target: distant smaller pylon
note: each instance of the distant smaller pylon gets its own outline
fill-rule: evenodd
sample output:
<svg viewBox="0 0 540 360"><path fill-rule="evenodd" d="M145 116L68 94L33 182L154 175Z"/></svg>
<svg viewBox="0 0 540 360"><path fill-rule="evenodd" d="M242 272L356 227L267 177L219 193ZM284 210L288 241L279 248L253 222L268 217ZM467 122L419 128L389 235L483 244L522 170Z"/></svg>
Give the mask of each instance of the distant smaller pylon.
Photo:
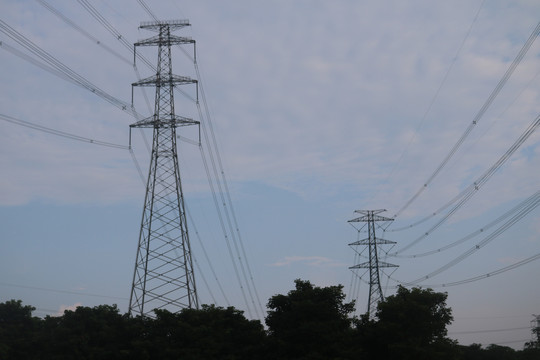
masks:
<svg viewBox="0 0 540 360"><path fill-rule="evenodd" d="M369 292L367 310L368 317L373 318L376 312L378 303L384 300L380 279L380 275L379 268L394 267L398 267L398 265L391 264L384 262L378 260L378 254L377 247L380 245L391 244L395 244L395 242L376 237L375 226L375 222L384 221L384 222L393 221L394 219L376 215L387 210L382 209L380 210L356 210L355 213L363 214L362 216L348 221L350 223L364 222L367 223L368 233L368 237L349 244L349 246L368 246L369 254L369 258L367 262L361 263L348 268L352 270L357 269L369 269L370 278L369 281ZM359 233L364 228L360 229L355 227Z"/></svg>

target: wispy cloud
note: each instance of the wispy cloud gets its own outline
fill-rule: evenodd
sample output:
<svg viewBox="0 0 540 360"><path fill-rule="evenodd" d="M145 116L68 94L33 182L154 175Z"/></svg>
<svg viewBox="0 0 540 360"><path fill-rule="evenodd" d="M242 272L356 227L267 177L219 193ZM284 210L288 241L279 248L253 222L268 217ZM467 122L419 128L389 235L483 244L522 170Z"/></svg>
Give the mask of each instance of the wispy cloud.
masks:
<svg viewBox="0 0 540 360"><path fill-rule="evenodd" d="M193 22L193 35L201 46L197 56L205 74L205 89L209 95L229 179L238 182L257 181L309 197L333 196L335 189L351 188L357 193L379 193L375 201L395 210L419 188L458 138L521 45L523 38L529 35L538 8L535 4L490 12L489 18L478 21L422 126L400 162L396 163L406 148L445 73L479 5L468 2L450 5L413 2L402 4L344 2L313 5L305 1L265 4L239 0L234 6L213 2L181 6ZM64 203L117 202L140 198L141 185L128 152L63 141L6 124L0 138L0 163L7 171L0 183L4 190L0 202L5 205L23 204L42 198ZM5 52L1 52L6 86L0 89L0 105L10 115L88 137L126 144L128 124L134 120L90 93L49 75ZM7 1L3 9L13 25L21 22L24 35L39 39L39 45L82 74L118 98L128 99L135 75L129 66L80 37L80 33L63 29L64 24L38 4ZM509 121L500 120L504 126L480 130L488 133L470 153L462 153L441 186L433 191L427 205L411 209L411 215L434 210L432 204L446 201L459 191L459 185L496 159L538 109L539 86L535 82L528 90L528 98L520 97L507 113L516 129L509 129ZM125 19L143 19L147 16L140 8L122 6L122 1L100 9L131 43L146 34L137 32L137 23ZM60 10L112 48L118 48L118 41L98 26L75 4L64 4ZM536 58L527 56L511 81L509 95L501 94L498 112L510 105L518 90L522 90L536 69ZM184 184L205 175L197 155L183 149L182 168L189 167ZM147 166L147 151L137 131L132 144L143 169ZM530 175L529 165L518 172L500 173L507 184ZM23 14L39 11L38 21L27 22ZM154 11L164 16L172 10L156 3ZM180 74L192 72L192 66L177 66L174 70ZM143 99L136 96L135 107L147 113ZM123 18L116 18L110 9L121 9ZM182 114L186 111L195 110L183 105ZM489 196L488 207L496 200ZM142 77L150 71L142 67ZM520 195L517 189L509 197ZM526 117L515 112L529 112ZM175 53L175 61L183 60ZM306 187L306 179L313 185Z"/></svg>

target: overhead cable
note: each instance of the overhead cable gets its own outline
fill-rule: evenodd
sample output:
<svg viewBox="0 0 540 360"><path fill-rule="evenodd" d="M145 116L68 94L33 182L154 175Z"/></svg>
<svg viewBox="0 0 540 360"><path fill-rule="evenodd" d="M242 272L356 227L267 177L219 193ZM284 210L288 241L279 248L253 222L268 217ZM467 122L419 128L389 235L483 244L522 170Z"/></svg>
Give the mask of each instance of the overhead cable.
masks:
<svg viewBox="0 0 540 360"><path fill-rule="evenodd" d="M459 331L454 331L448 332L448 335L452 335L473 334L484 333L503 332L512 331L530 329L530 325L526 327L508 328L503 329L499 329L479 330Z"/></svg>
<svg viewBox="0 0 540 360"><path fill-rule="evenodd" d="M93 42L107 51L121 60L131 65L132 63L131 61L120 54L113 49L106 45L102 42L83 29L77 24L64 15L58 10L44 0L37 0L40 4L71 27L76 30L84 36L91 40Z"/></svg>
<svg viewBox="0 0 540 360"><path fill-rule="evenodd" d="M112 96L92 83L82 76L77 73L21 34L14 29L2 20L0 20L0 31L22 46L40 60L32 60L33 64L41 63L43 68L62 78L82 87L90 91L108 102L133 116L137 117L138 115L134 109L127 103ZM13 51L14 48L7 46L2 42L0 42L1 47L19 56L23 53L19 51ZM30 58L26 56L21 57L28 61Z"/></svg>
<svg viewBox="0 0 540 360"><path fill-rule="evenodd" d="M121 145L103 141L93 139L54 129L19 119L4 114L0 114L0 119L11 123L30 128L47 133L54 135L59 136L70 139L102 146L121 149L125 150L129 150L131 148L129 146Z"/></svg>
<svg viewBox="0 0 540 360"><path fill-rule="evenodd" d="M395 171L407 152L408 149L416 137L416 136L423 125L441 90L445 84L447 79L455 64L466 42L469 37L473 27L477 20L480 12L484 4L485 0L482 1L474 17L472 22L469 27L456 53L452 59L451 63L444 76L422 117L420 122L401 155L393 167L390 173L385 181L386 184L390 178L391 178Z"/></svg>
<svg viewBox="0 0 540 360"><path fill-rule="evenodd" d="M0 282L0 286L6 286L26 289L58 293L74 295L86 296L91 297L105 298L123 300L127 300L127 298L123 297L106 295L90 293L80 292L65 290L58 289L48 288L33 286L28 286L24 285Z"/></svg>
<svg viewBox="0 0 540 360"><path fill-rule="evenodd" d="M494 164L475 181L448 203L444 206L445 208L457 202L445 215L445 216L421 236L409 244L398 250L394 253L388 255L393 256L399 254L406 250L407 250L430 235L466 203L493 175L520 147L536 130L540 125L540 115L538 115L529 126L506 152Z"/></svg>
<svg viewBox="0 0 540 360"><path fill-rule="evenodd" d="M457 151L481 119L487 110L491 105L514 71L530 48L540 32L540 22L539 22L519 52L516 57L489 96L470 124L462 135L454 145L450 151L439 165L419 189L396 213L394 217L398 216L412 204L423 192L431 183Z"/></svg>
<svg viewBox="0 0 540 360"><path fill-rule="evenodd" d="M522 266L527 264L533 261L540 259L540 253L539 253L532 256L522 260L510 265L494 271L470 278L458 281L444 283L438 284L432 284L430 285L422 284L422 287L437 288L441 288L455 286L477 281L495 276Z"/></svg>
<svg viewBox="0 0 540 360"><path fill-rule="evenodd" d="M197 76L200 82L200 89L206 116L206 122L203 122L203 131L205 131L205 124L208 123L211 138L207 137L208 141L209 152L211 157L215 154L217 161L217 165L219 169L219 177L217 174L218 172L214 171L218 185L223 182L223 185L225 196L224 208L227 208L226 203L230 212L234 228L230 224L231 233L238 249L239 260L244 260L240 263L244 266L249 278L248 284L253 290L257 304L253 304L264 314L264 310L257 290L252 272L247 257L244 244L236 216L227 181L216 138L210 113L206 99L202 78L197 62L194 63ZM209 142L210 138L212 141L214 152L211 151L212 147ZM213 160L211 164L216 164Z"/></svg>
<svg viewBox="0 0 540 360"><path fill-rule="evenodd" d="M217 210L218 217L221 227L226 243L229 255L232 261L234 272L239 285L240 291L247 308L248 315L252 317L251 308L250 304L246 296L245 287L242 281L238 267L238 266L235 260L236 258L233 252L231 244L222 214L220 208L214 185L204 151L202 146L199 147L201 154L201 156L207 177L215 207Z"/></svg>
<svg viewBox="0 0 540 360"><path fill-rule="evenodd" d="M537 207L540 203L540 190L534 194L534 200L527 206L514 215L500 226L496 230L474 246L457 257L444 265L424 276L415 280L404 283L407 285L414 285L431 278L443 272L456 265L479 250L493 240L499 236Z"/></svg>
<svg viewBox="0 0 540 360"><path fill-rule="evenodd" d="M37 0L37 1L71 27L115 56L132 66L139 81L142 79L137 68L136 64L126 58L111 48L102 43L102 42L65 15L57 9L53 7L44 0ZM124 37L115 30L102 16L98 17L94 16L97 20L102 19L105 27L115 35L118 40L122 40L122 44L131 52L133 52L133 46L125 41ZM29 57L26 60L68 81L72 80L68 77L64 77L62 73L55 73L54 69L49 68ZM142 93L148 109L150 114L152 111L148 97L143 88ZM143 141L150 154L151 150L147 139L141 129L139 129L142 135ZM149 66L153 67L153 64L139 54L139 58ZM134 116L137 120L141 120L141 116L134 112ZM135 161L138 167L135 156L132 152L133 161ZM15 54L21 57L25 57L25 54ZM97 11L93 12L90 12L93 16ZM9 51L14 52L15 48Z"/></svg>
<svg viewBox="0 0 540 360"><path fill-rule="evenodd" d="M223 289L221 282L218 277L206 250L204 243L201 238L195 223L188 208L186 208L186 212L188 216L190 223L190 227L193 229L201 247L204 256L210 268L210 270L226 303L228 307L230 306L230 302ZM215 298L212 296L216 304ZM209 288L208 290L210 293L211 291ZM198 272L201 272L200 268Z"/></svg>
<svg viewBox="0 0 540 360"><path fill-rule="evenodd" d="M526 207L536 199L539 194L535 193L520 203L510 210L506 212L502 215L498 217L494 220L473 232L465 236L460 239L440 248L429 251L423 253L408 255L394 255L394 257L407 258L415 258L422 257L430 255L437 254L454 247L467 241L483 233L487 230L494 226L499 224L507 218L522 209Z"/></svg>

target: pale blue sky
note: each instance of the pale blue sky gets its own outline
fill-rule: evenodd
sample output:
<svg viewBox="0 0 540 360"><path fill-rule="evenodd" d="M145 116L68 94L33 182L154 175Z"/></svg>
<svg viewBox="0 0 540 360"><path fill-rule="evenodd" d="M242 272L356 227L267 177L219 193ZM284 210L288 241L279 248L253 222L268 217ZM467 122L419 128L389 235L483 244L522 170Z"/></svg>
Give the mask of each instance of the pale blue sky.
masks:
<svg viewBox="0 0 540 360"><path fill-rule="evenodd" d="M424 183L472 121L539 21L540 5L537 1L211 1L145 1L157 16L164 19L189 19L193 26L178 34L196 38L199 66L238 221L259 295L264 305L270 296L290 290L298 277L321 286L343 284L349 294L354 253L347 244L356 240L356 231L347 223L356 209L389 209L385 216L393 216ZM0 120L0 228L0 301L19 299L38 308L38 315L53 314L69 306L115 303L126 312L145 191L128 151L72 141ZM502 155L540 113L540 40L536 40L515 72L463 145L425 192L394 222L397 229L434 212L477 179ZM22 48L0 31L0 113L62 131L126 146L132 117L98 97L15 56L5 47ZM539 260L500 275L468 284L434 290L445 291L456 318L449 335L463 343L497 343L518 348L531 337L529 329L471 333L465 331L524 328L540 309ZM37 1L3 0L0 4L0 19L106 92L128 103L137 76L130 65L62 22ZM412 254L438 249L488 224L539 189L540 137L536 132L470 201L433 234L406 252ZM180 159L187 205L231 305L245 309L219 227L197 147L180 141ZM442 284L485 274L540 252L540 210L535 209L509 230L460 263L425 284ZM130 44L152 35L138 28L140 22L152 20L136 0L91 0L92 4ZM485 237L481 236L440 254L418 259L389 258L385 261L401 265L391 277L407 282L429 273L467 251ZM130 61L133 55L87 13L79 2L48 2L92 36ZM435 223L436 219L410 230L384 234L400 248L415 240ZM180 51L173 52L175 74L195 77L194 67ZM133 148L145 174L149 155L139 132L133 133ZM194 254L208 283L214 283L192 228ZM196 107L178 97L177 114L197 118ZM367 300L367 285L361 285L356 307L363 313ZM151 113L143 97L136 92L135 107L144 115ZM199 279L201 303L213 301ZM146 58L155 61L155 49L142 49ZM141 77L150 76L149 69L138 63ZM197 132L181 129L183 135L195 140ZM213 288L218 305L228 305Z"/></svg>

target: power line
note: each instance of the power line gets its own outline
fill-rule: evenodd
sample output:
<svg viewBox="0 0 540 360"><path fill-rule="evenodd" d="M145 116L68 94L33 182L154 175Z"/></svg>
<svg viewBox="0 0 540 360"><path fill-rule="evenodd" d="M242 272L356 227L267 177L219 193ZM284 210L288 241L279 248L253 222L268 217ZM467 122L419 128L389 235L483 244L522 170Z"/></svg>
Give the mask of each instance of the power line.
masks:
<svg viewBox="0 0 540 360"><path fill-rule="evenodd" d="M477 281L492 277L500 274L517 268L527 264L533 261L540 259L540 253L539 253L532 256L517 262L505 267L480 275L474 277L452 282L443 283L437 284L421 284L422 287L429 288L443 288L461 285L468 283ZM417 286L417 284L410 282L403 282L394 278L390 279L402 285L409 286ZM397 286L393 286L389 288L397 288Z"/></svg>
<svg viewBox="0 0 540 360"><path fill-rule="evenodd" d="M384 182L385 184L392 176L407 152L410 146L416 137L419 131L423 125L435 102L438 97L441 90L445 84L449 75L453 68L465 44L469 37L473 27L477 20L480 12L483 7L485 0L482 1L460 45L453 58L451 63L444 76L429 104L420 121L404 150L393 167L390 173Z"/></svg>
<svg viewBox="0 0 540 360"><path fill-rule="evenodd" d="M528 39L525 43L512 63L491 93L470 124L443 160L415 194L398 210L394 217L398 216L412 204L423 192L431 183L457 151L484 115L487 110L491 105L514 71L530 48L540 32L540 22L539 22Z"/></svg>
<svg viewBox="0 0 540 360"><path fill-rule="evenodd" d="M422 285L428 287L448 287L460 285L492 277L508 271L509 271L527 264L533 261L540 259L540 252L530 257L510 265L494 271L487 273L474 277L458 281L457 281L435 285Z"/></svg>
<svg viewBox="0 0 540 360"><path fill-rule="evenodd" d="M524 315L519 316L501 315L499 316L468 316L460 317L462 316L456 317L453 318L456 319L496 319L521 318L530 318L530 316L522 316Z"/></svg>
<svg viewBox="0 0 540 360"><path fill-rule="evenodd" d="M121 145L107 142L84 137L77 135L54 129L19 119L4 114L0 114L0 119L18 125L26 127L47 133L58 136L74 140L93 144L97 145L126 150L130 150L130 146Z"/></svg>
<svg viewBox="0 0 540 360"><path fill-rule="evenodd" d="M156 21L158 21L158 19L155 15L151 10L147 4L142 0L138 0L138 2L149 15Z"/></svg>
<svg viewBox="0 0 540 360"><path fill-rule="evenodd" d="M388 231L392 232L396 232L410 229L427 221L432 218L436 216L442 211L447 208L452 204L448 203L429 215L422 218L408 225L399 227L400 228L394 228ZM540 74L540 70L538 70L535 75L528 83L503 111L496 117L499 118L516 102L518 98L522 96L526 89L529 88L532 83ZM480 137L481 138L487 133L488 129L492 127L495 124L493 123L489 125L489 126ZM471 147L461 156L464 156L468 154Z"/></svg>
<svg viewBox="0 0 540 360"><path fill-rule="evenodd" d="M487 230L496 225L499 224L507 218L521 209L529 205L538 197L538 193L535 193L523 201L513 208L486 225L475 231L458 240L451 243L443 247L422 253L415 254L409 255L394 255L395 257L408 258L413 258L422 257L442 252L449 249L454 247L475 237L483 233Z"/></svg>
<svg viewBox="0 0 540 360"><path fill-rule="evenodd" d="M139 120L143 117L136 112L133 106L115 98L93 84L32 42L12 28L4 22L0 20L0 30L32 53L40 60L38 60L0 41L0 46L17 56L63 79L90 91ZM76 135L66 133L52 129L39 126L34 124L26 123L24 126L32 127L39 130L70 138L81 141L87 141L87 139ZM144 181L144 176L131 146L125 148L129 151L140 177ZM112 147L118 147L122 145L111 144L99 141L97 144ZM63 15L58 10L56 14L72 24L73 22ZM142 133L144 142L148 150L150 151L148 142ZM16 119L12 119L12 122L18 120L19 125L23 125L23 121ZM118 32L118 40L123 38ZM133 66L137 75L139 74L135 66ZM88 142L93 142L90 138ZM141 57L143 61L147 60ZM128 48L132 48L130 44ZM148 105L148 99L146 98Z"/></svg>
<svg viewBox="0 0 540 360"><path fill-rule="evenodd" d="M85 78L77 73L31 41L10 26L2 20L0 20L0 31L22 46L40 60L32 59L19 51L14 51L14 48L7 46L2 42L0 42L1 47L28 61L36 65L39 63L42 68L60 77L88 90L115 106L135 117L139 116L133 108L127 103L114 97L90 82Z"/></svg>
<svg viewBox="0 0 540 360"><path fill-rule="evenodd" d="M153 63L139 53L136 53L135 48L112 24L105 19L101 13L86 0L77 0L90 15L99 23L117 40L136 58L143 62L144 64L155 72L157 70ZM136 74L139 81L141 80L138 70L135 63L135 59L134 58L133 65ZM146 93L142 90L145 97L146 103L148 107L150 113L152 110L149 102L146 97ZM189 96L183 91L177 88L174 88L185 96L189 98ZM143 117L139 117L139 119Z"/></svg>
<svg viewBox="0 0 540 360"><path fill-rule="evenodd" d="M41 287L31 286L26 286L24 285L1 282L0 281L0 285L3 286L13 287L27 289L50 292L66 294L86 296L93 297L107 298L112 299L124 300L128 300L127 298L123 297L112 296L99 294L80 292L65 290Z"/></svg>
<svg viewBox="0 0 540 360"><path fill-rule="evenodd" d="M460 331L454 331L447 333L450 335L454 335L473 334L488 333L503 332L521 330L530 329L529 325L528 327L507 328L503 329L496 329L480 330Z"/></svg>
<svg viewBox="0 0 540 360"><path fill-rule="evenodd" d="M99 11L86 0L77 0L82 7L98 22L117 40L131 53L138 59L155 72L157 70L153 63L140 54L135 52L135 47L108 21L105 18ZM187 93L176 87L175 86L175 91L177 91L187 98L195 102L196 100L191 97ZM136 71L139 81L141 80L137 70ZM133 66L135 67L135 63Z"/></svg>
<svg viewBox="0 0 540 360"><path fill-rule="evenodd" d="M120 54L111 48L104 44L98 39L93 36L63 14L44 0L37 0L40 4L71 27L76 30L84 36L91 40L93 42L121 60L131 65L132 63L131 61Z"/></svg>
<svg viewBox="0 0 540 360"><path fill-rule="evenodd" d="M473 247L456 258L432 272L418 279L409 282L408 284L415 284L433 277L454 266L483 247L503 233L537 207L540 203L540 191L535 194L535 199L531 203L509 219L489 235Z"/></svg>
<svg viewBox="0 0 540 360"><path fill-rule="evenodd" d="M103 141L92 139L69 133L57 130L19 119L4 114L0 114L0 119L7 121L11 123L30 128L47 133L58 136L78 141L89 143L96 145L104 146L108 147L121 149L129 151L135 166L137 170L140 177L144 184L145 179L139 164L131 147L131 146L120 145Z"/></svg>
<svg viewBox="0 0 540 360"><path fill-rule="evenodd" d="M540 125L540 115L539 115L504 154L485 172L475 181L448 203L437 211L441 211L457 202L455 206L446 213L444 217L422 235L409 244L398 250L394 253L388 255L393 256L399 254L410 248L430 235L466 203L494 174L519 148L536 130Z"/></svg>
<svg viewBox="0 0 540 360"><path fill-rule="evenodd" d="M195 223L192 218L188 208L186 208L186 212L192 228L193 228L202 250L204 256L210 268L212 274L224 299L228 306L230 306L230 303L225 293L221 283L212 264L209 257L203 242L201 238ZM199 272L202 276L202 273L199 269ZM209 292L212 291L208 288ZM214 301L215 303L215 298Z"/></svg>
<svg viewBox="0 0 540 360"><path fill-rule="evenodd" d="M135 165L140 178L144 187L146 184L146 180L144 175L142 171L139 163L134 153L132 148L130 146L129 152L130 150L130 154Z"/></svg>
<svg viewBox="0 0 540 360"><path fill-rule="evenodd" d="M97 21L108 31L128 50L133 54L133 44L126 40L124 36L119 32L100 14L98 10L94 7L86 0L77 0L80 5ZM140 60L144 62L151 68L155 67L151 62L144 58L140 56Z"/></svg>
<svg viewBox="0 0 540 360"><path fill-rule="evenodd" d="M243 299L246 305L248 314L252 317L251 308L247 299L246 294L238 268L232 249L231 244L225 224L223 217L214 186L213 178L211 176L210 171L206 157L203 149L201 145L199 149L201 153L201 156L209 184L215 208L216 208L219 222L221 227L228 250L229 256L231 258L236 278L238 282Z"/></svg>
<svg viewBox="0 0 540 360"><path fill-rule="evenodd" d="M527 339L523 340L519 340L507 341L494 343L497 345L508 344L523 343L529 341L530 341L530 339ZM491 342L490 345L492 344Z"/></svg>
<svg viewBox="0 0 540 360"><path fill-rule="evenodd" d="M220 188L220 193L223 194L220 184L222 183L226 196L224 200L222 196L224 210L226 210L227 218L230 210L234 229L228 218L229 225L242 269L244 265L250 280L246 279L248 289L252 288L255 298L252 302L257 310L254 301L256 298L259 309L255 312L264 314L264 310L255 284L254 279L247 257L244 245L230 193L222 162L212 121L205 93L200 70L196 58L194 63L197 76L200 82L200 89L206 116L205 118L208 122L212 143L206 134L206 129L205 122L203 122L203 132L207 140L207 144L214 168L216 182ZM217 174L215 167L216 162L212 159L215 152L220 177ZM214 151L212 153L212 144ZM228 203L228 209L225 204Z"/></svg>
<svg viewBox="0 0 540 360"><path fill-rule="evenodd" d="M468 250L446 264L424 276L412 281L402 283L406 285L414 285L420 282L431 278L454 266L483 247L503 233L537 207L540 203L540 191L534 195L534 199L525 207L509 219L489 235L473 247ZM534 256L527 261L527 262L535 260Z"/></svg>
<svg viewBox="0 0 540 360"><path fill-rule="evenodd" d="M15 35L10 36L33 53L37 57L45 61L48 65L0 41L0 46L6 50L23 59L62 79L88 90L104 99L110 103L127 112L138 120L143 117L136 112L132 104L130 106L126 103L113 97L97 87L93 85L87 80L70 69L55 59L53 61L43 55L44 51L11 28ZM65 21L71 23L75 23L55 9L54 9L55 13ZM141 131L145 147L150 153L150 148L147 139ZM87 32L78 26L77 26L84 34L88 34L91 39L96 39ZM143 92L149 111L151 111L149 102L144 91ZM135 65L133 65L136 75L140 81L140 76ZM132 153L133 160L137 163L134 153ZM14 37L16 34L17 38Z"/></svg>
<svg viewBox="0 0 540 360"><path fill-rule="evenodd" d="M132 66L139 81L142 80L136 64L127 59L120 54L104 44L98 39L93 36L87 31L82 28L58 10L43 0L36 0L39 2L47 9L51 12L87 38L99 45L114 55ZM24 58L28 61L68 81L72 80L68 77L64 77L62 73L58 73L22 53L17 54L17 55ZM108 22L102 23L110 32L112 27L114 36L115 34L118 40L123 39L123 36L116 31ZM149 113L152 112L151 106L149 100L145 91L143 89L142 93L144 97ZM151 152L150 146L146 137L142 131L140 131L144 143L149 153ZM132 150L130 150L134 162L140 175L142 175L138 162ZM133 48L131 44L123 41L125 47L127 44L127 49L131 52ZM141 60L152 67L154 66L146 59L141 56L139 56ZM141 120L141 116L135 112L132 114L137 120ZM96 18L104 21L104 18L100 16ZM15 49L11 49L10 51L15 53ZM96 15L93 11L90 13ZM131 104L132 110L133 108L133 104Z"/></svg>

